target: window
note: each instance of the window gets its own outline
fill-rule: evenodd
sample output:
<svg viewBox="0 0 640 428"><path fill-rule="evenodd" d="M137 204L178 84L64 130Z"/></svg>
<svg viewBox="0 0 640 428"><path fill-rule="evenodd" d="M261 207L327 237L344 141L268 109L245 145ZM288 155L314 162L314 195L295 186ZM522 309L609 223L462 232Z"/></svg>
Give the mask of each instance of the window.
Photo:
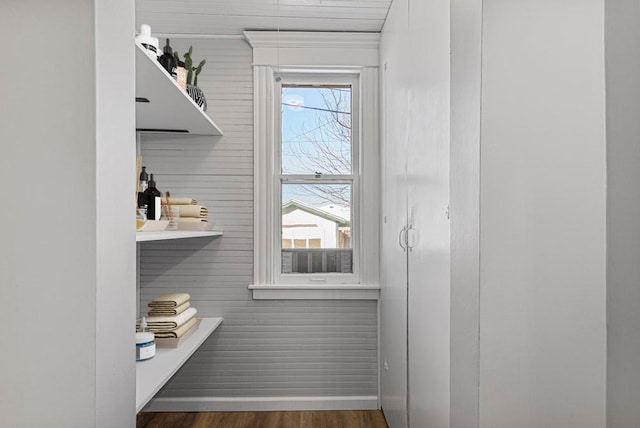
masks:
<svg viewBox="0 0 640 428"><path fill-rule="evenodd" d="M253 49L254 151L254 283L249 286L256 299L377 299L379 295L379 264L378 257L380 218L379 212L378 95L378 34L339 33L269 32L244 32Z"/></svg>
<svg viewBox="0 0 640 428"><path fill-rule="evenodd" d="M312 274L315 281L338 282L357 282L358 249L351 237L359 235L358 206L359 173L358 168L359 139L358 78L355 74L338 76L318 74L305 75L277 74L275 78L275 138L274 153L276 180L275 198L277 202L281 248L276 249L275 265L279 267L275 278L278 283L299 283L308 281L307 275Z"/></svg>

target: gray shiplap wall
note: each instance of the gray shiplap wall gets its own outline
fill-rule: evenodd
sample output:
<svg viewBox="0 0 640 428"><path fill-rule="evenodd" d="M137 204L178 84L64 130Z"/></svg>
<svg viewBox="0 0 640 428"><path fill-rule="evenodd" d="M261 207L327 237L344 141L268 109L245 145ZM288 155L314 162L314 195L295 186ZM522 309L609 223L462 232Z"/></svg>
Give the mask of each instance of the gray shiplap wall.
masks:
<svg viewBox="0 0 640 428"><path fill-rule="evenodd" d="M141 311L145 310L147 302L158 294L176 291L189 292L200 316L223 316L224 322L159 394L162 398L215 397L377 396L377 303L373 301L316 300L312 301L253 301L247 286L252 282L253 258L253 124L251 48L242 40L201 40L173 40L172 45L184 53L192 41L195 61L205 57L207 63L199 79L199 84L207 95L209 113L224 132L224 137L143 136L142 152L148 171L154 173L161 191L169 190L174 196L191 196L209 208L211 217L224 232L224 237L143 243L141 253Z"/></svg>

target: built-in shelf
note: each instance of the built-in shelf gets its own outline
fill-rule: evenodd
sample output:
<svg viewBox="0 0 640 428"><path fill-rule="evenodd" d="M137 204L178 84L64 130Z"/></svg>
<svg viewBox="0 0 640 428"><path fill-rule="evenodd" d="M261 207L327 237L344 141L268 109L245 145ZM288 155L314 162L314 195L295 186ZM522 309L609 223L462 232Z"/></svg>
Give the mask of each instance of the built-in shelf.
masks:
<svg viewBox="0 0 640 428"><path fill-rule="evenodd" d="M148 56L142 46L136 43L136 129L141 132L151 132L174 133L198 135L222 135L222 131L213 121L185 92L157 61Z"/></svg>
<svg viewBox="0 0 640 428"><path fill-rule="evenodd" d="M150 359L142 361L136 362L136 413L138 413L189 358L204 342L222 322L224 318L203 318L197 330L190 335L178 348L157 348L156 355Z"/></svg>
<svg viewBox="0 0 640 428"><path fill-rule="evenodd" d="M141 242L165 240L205 237L222 236L224 232L220 231L182 231L168 231L138 232L136 234L136 242Z"/></svg>

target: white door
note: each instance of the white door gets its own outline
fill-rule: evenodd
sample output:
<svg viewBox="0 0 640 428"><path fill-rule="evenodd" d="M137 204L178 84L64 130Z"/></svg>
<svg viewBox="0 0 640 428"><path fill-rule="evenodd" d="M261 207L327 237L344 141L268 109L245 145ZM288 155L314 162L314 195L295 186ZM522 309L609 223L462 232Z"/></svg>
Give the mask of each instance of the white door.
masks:
<svg viewBox="0 0 640 428"><path fill-rule="evenodd" d="M409 28L410 37L416 48L409 67L410 73L408 151L409 252L408 263L408 297L409 427L448 428L450 415L450 229L448 215L449 191L449 18L449 0L412 1Z"/></svg>
<svg viewBox="0 0 640 428"><path fill-rule="evenodd" d="M385 50L384 44L381 48L382 62L381 75L382 159L383 173L381 271L382 286L380 304L380 361L381 405L390 428L407 428L407 254L404 242L407 217L407 194L406 169L407 159L408 79L405 58L398 50Z"/></svg>

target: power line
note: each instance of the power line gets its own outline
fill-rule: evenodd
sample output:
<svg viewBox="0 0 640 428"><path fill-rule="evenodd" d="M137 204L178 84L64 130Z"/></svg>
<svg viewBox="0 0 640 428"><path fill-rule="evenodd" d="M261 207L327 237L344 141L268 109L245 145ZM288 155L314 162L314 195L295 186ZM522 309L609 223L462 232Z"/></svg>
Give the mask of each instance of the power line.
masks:
<svg viewBox="0 0 640 428"><path fill-rule="evenodd" d="M302 106L294 104L286 103L283 102L282 105L287 106L304 109L308 109L336 113L346 114L350 115L352 113L350 112L340 111L336 110L313 107Z"/></svg>

